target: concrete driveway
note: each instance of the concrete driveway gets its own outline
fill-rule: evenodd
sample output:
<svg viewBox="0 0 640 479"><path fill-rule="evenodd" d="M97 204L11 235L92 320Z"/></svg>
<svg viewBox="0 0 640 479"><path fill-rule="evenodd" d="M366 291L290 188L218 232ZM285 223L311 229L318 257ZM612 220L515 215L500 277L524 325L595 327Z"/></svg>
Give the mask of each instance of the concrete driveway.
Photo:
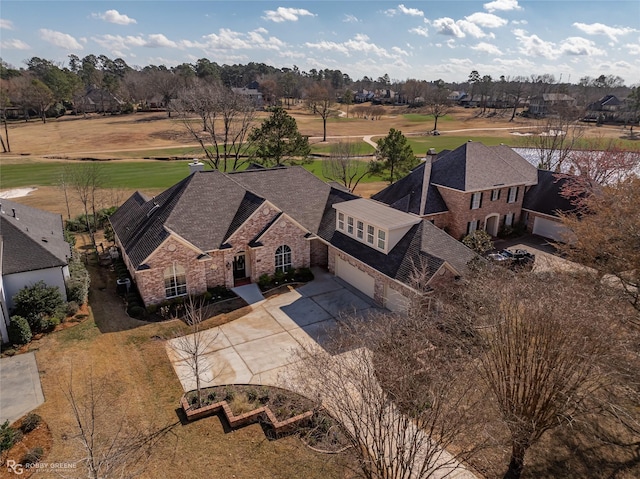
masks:
<svg viewBox="0 0 640 479"><path fill-rule="evenodd" d="M518 249L524 249L535 255L535 258L533 271L539 272L554 271L577 271L585 267L563 258L556 249L547 239L534 235L526 235L515 239L501 240L495 240L494 245L496 250L509 249L513 250Z"/></svg>
<svg viewBox="0 0 640 479"><path fill-rule="evenodd" d="M342 316L354 314L365 315L378 309L372 300L324 270L314 269L315 280L299 288L254 304L250 313L230 323L202 332L200 341L205 347L198 366L205 372L201 377L203 387L226 384L252 384L277 385L279 375L290 364L296 360L295 353L302 345L325 344L328 336ZM180 338L167 341L167 353L185 392L196 388L192 369L185 360L184 353L180 351Z"/></svg>
<svg viewBox="0 0 640 479"><path fill-rule="evenodd" d="M12 357L0 359L0 424L7 420L11 423L36 408L44 402L44 398L34 352L30 352Z"/></svg>

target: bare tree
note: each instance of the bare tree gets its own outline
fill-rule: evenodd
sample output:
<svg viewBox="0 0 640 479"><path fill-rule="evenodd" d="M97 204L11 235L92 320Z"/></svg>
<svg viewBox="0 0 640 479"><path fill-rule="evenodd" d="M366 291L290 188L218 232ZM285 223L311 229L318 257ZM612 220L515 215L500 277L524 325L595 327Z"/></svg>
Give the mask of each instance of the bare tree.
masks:
<svg viewBox="0 0 640 479"><path fill-rule="evenodd" d="M332 181L336 181L352 191L356 188L360 181L368 175L372 174L372 170L367 162L357 159L357 144L350 142L340 142L331 146L331 150L330 157L322 162L322 173L324 177Z"/></svg>
<svg viewBox="0 0 640 479"><path fill-rule="evenodd" d="M157 444L170 433L175 424L156 429L144 431L124 419L114 423L108 411L113 406L109 392L114 388L107 382L97 382L92 375L76 382L71 374L69 381L62 390L71 407L76 433L75 437L80 443L83 451L77 463L83 468L90 479L107 479L111 478L126 479L139 477L146 468Z"/></svg>
<svg viewBox="0 0 640 479"><path fill-rule="evenodd" d="M218 169L222 171L235 171L247 160L247 153L253 143L249 139L249 132L256 115L255 106L249 99L233 92L219 83L209 83L202 81L195 86L180 92L174 108L178 113L186 129L200 145L209 165L214 169ZM195 124L191 117L194 112L201 121Z"/></svg>
<svg viewBox="0 0 640 479"><path fill-rule="evenodd" d="M98 251L95 240L96 212L96 196L103 183L104 179L103 171L101 165L95 162L78 165L70 169L69 184L82 204L87 228L94 250ZM93 215L93 221L91 221L90 209Z"/></svg>
<svg viewBox="0 0 640 479"><path fill-rule="evenodd" d="M307 99L308 107L312 110L313 114L319 115L322 119L323 123L323 141L326 141L327 124L327 120L333 111L332 107L334 102L334 98L333 91L329 85L322 85L318 83L314 83L307 91Z"/></svg>
<svg viewBox="0 0 640 479"><path fill-rule="evenodd" d="M538 121L537 126L537 134L527 137L526 145L534 151L537 159L539 168L554 171L563 171L570 155L583 136L583 128L577 124L575 115L553 115Z"/></svg>
<svg viewBox="0 0 640 479"><path fill-rule="evenodd" d="M426 98L427 111L434 117L434 124L433 131L437 130L438 119L448 114L451 108L448 99L448 92L443 84L438 84L434 87L430 88L427 93Z"/></svg>
<svg viewBox="0 0 640 479"><path fill-rule="evenodd" d="M511 80L507 78L507 83L505 91L513 107L510 119L509 121L513 121L516 115L517 109L520 105L521 101L525 95L525 91L526 83L527 79L522 76L517 76Z"/></svg>
<svg viewBox="0 0 640 479"><path fill-rule="evenodd" d="M58 188L63 192L68 219L71 220L70 206L69 201L69 193L71 178L72 173L70 165L66 164L62 169L59 175L57 183Z"/></svg>
<svg viewBox="0 0 640 479"><path fill-rule="evenodd" d="M202 324L206 318L204 314L203 302L196 299L192 294L185 301L185 306L183 320L189 327L190 333L186 335L180 336L172 341L172 347L188 367L193 375L196 383L197 405L200 408L202 403L201 391L203 382L212 381L214 377L207 377L211 374L211 368L206 368L203 363L203 357L208 351L217 339L218 335L217 331L204 329Z"/></svg>
<svg viewBox="0 0 640 479"><path fill-rule="evenodd" d="M472 451L460 447L455 453L446 451L472 425L470 412L472 408L467 391L468 380L451 381L453 370L437 359L445 346L438 341L441 336L431 321L424 321L424 317L383 315L363 320L346 318L341 329L333 335L327 352L318 346L306 348L296 366L297 373L289 386L310 397L316 397L346 428L363 477L400 479L444 477L461 472L461 461L468 459Z"/></svg>
<svg viewBox="0 0 640 479"><path fill-rule="evenodd" d="M463 323L472 325L481 346L478 358L479 370L496 401L501 418L509 431L511 454L505 478L519 478L523 471L526 451L548 431L572 422L601 407L601 391L617 381L611 367L619 362L615 321L608 316L615 310L615 298L600 291L597 285L581 280L579 276L566 274L512 273L508 271L484 269L468 280L474 286L449 289L444 314L464 318ZM455 304L454 310L446 309Z"/></svg>

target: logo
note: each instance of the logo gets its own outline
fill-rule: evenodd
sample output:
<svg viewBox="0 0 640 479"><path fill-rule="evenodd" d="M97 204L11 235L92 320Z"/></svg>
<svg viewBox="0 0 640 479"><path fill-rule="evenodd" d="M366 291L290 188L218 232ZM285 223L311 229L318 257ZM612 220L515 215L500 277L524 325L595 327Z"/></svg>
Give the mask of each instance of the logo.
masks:
<svg viewBox="0 0 640 479"><path fill-rule="evenodd" d="M6 465L7 463L7 470L12 473L18 475L22 475L24 472L24 468L22 464L18 463L14 460L8 459Z"/></svg>

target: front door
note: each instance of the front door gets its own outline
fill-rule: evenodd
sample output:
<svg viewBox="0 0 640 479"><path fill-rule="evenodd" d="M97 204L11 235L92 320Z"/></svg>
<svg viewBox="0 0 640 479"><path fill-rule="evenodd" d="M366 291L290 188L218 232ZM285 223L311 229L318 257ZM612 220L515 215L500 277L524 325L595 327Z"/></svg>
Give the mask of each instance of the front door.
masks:
<svg viewBox="0 0 640 479"><path fill-rule="evenodd" d="M487 217L485 221L485 231L490 235L494 237L498 236L499 224L499 216L495 215L494 215Z"/></svg>
<svg viewBox="0 0 640 479"><path fill-rule="evenodd" d="M246 260L245 253L240 253L234 257L233 266L233 270L234 284L236 286L249 283L247 279Z"/></svg>

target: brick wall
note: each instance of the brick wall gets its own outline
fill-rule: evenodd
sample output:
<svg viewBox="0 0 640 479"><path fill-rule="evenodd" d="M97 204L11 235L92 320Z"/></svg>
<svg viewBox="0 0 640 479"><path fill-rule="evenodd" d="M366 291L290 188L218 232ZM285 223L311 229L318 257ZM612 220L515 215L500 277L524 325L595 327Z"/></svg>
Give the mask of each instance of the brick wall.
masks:
<svg viewBox="0 0 640 479"><path fill-rule="evenodd" d="M484 229L485 225L485 219L492 214L499 214L499 229L504 225L504 216L508 213L514 213L514 224L520 220L522 201L525 191L524 184L519 187L517 202L511 203L507 203L508 195L508 188L502 188L500 194L500 199L495 201L491 201L491 190L483 191L482 203L480 208L474 210L470 209L472 193L467 193L454 190L447 188L438 187L438 190L443 198L450 212L446 226L447 232L455 238L460 239L466 235L468 222L478 219L478 229Z"/></svg>
<svg viewBox="0 0 640 479"><path fill-rule="evenodd" d="M310 266L317 266L326 267L328 264L328 245L327 245L318 239L314 239L310 241Z"/></svg>

